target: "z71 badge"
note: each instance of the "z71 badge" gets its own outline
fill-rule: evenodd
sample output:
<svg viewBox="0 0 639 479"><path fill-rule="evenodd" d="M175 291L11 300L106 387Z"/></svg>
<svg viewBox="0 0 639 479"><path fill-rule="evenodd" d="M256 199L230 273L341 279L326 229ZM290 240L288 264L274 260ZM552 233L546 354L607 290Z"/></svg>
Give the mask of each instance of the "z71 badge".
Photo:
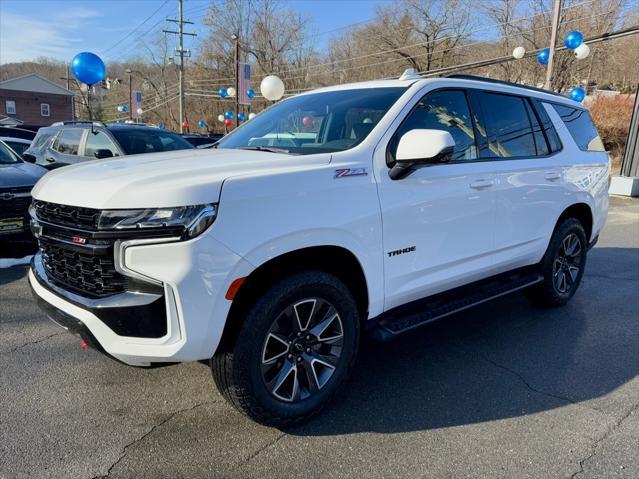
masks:
<svg viewBox="0 0 639 479"><path fill-rule="evenodd" d="M336 169L334 178L340 178L356 176L367 176L368 174L365 168L352 168Z"/></svg>

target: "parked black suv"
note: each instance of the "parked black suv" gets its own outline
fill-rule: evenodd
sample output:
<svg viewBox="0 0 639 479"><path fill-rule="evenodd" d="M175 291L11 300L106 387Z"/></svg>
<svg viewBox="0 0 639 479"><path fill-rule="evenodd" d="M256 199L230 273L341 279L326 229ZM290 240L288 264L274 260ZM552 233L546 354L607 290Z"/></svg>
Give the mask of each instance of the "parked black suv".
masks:
<svg viewBox="0 0 639 479"><path fill-rule="evenodd" d="M207 135L191 134L184 134L181 136L185 139L195 147L197 148L206 147L215 143L221 139L225 135L216 133L211 133Z"/></svg>
<svg viewBox="0 0 639 479"><path fill-rule="evenodd" d="M31 190L37 181L45 174L46 170L38 166L26 163L12 150L0 140L0 241L29 238L31 237L29 229L28 208L31 201Z"/></svg>
<svg viewBox="0 0 639 479"><path fill-rule="evenodd" d="M55 123L49 127L40 129L30 148L24 153L23 158L28 161L40 164L48 169L52 169L93 159L99 159L127 155L187 149L194 148L191 144L179 135L159 128L133 124L106 124L99 122L90 122L77 121Z"/></svg>

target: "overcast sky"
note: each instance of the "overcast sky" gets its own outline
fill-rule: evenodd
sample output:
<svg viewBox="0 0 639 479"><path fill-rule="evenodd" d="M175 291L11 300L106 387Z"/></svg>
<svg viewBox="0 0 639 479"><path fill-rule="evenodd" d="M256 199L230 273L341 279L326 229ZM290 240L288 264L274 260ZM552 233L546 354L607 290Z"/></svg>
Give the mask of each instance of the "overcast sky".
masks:
<svg viewBox="0 0 639 479"><path fill-rule="evenodd" d="M135 53L136 36L149 30L148 38L167 27L163 19L177 16L177 0L84 0L0 0L0 64L46 57L50 57L63 61L69 61L79 51L92 51L102 56L105 61L122 60ZM374 17L376 5L387 4L390 0L296 0L287 2L290 6L313 19L313 33L320 33L315 47L321 49L336 29L358 22L364 22ZM196 21L191 30L201 31L201 22L211 0L184 0L185 19ZM187 47L193 48L196 41L187 38ZM139 25L156 11L155 15L142 25ZM124 38L138 26L137 32Z"/></svg>

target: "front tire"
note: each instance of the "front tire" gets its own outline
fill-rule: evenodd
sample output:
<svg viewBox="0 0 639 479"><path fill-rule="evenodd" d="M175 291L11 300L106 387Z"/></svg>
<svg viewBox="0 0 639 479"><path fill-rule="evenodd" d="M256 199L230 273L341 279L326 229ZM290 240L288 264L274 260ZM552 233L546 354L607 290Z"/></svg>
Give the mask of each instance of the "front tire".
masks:
<svg viewBox="0 0 639 479"><path fill-rule="evenodd" d="M225 398L238 410L260 423L271 426L282 426L301 421L319 412L346 380L352 370L359 343L359 315L356 303L348 289L337 277L321 271L307 271L285 277L258 299L247 315L232 350L218 353L210 360L215 384Z"/></svg>
<svg viewBox="0 0 639 479"><path fill-rule="evenodd" d="M587 242L586 235L581 222L574 218L568 218L559 225L554 232L545 255L541 263L541 272L544 278L542 282L529 290L529 296L534 302L551 307L564 305L572 298L579 286L586 266L587 248Z"/></svg>

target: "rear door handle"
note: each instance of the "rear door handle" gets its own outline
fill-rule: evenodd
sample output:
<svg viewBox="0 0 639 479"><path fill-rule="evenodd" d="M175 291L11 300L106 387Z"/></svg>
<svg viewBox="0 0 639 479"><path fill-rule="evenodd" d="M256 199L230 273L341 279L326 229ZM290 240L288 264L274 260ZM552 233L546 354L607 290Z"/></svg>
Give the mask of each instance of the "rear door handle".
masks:
<svg viewBox="0 0 639 479"><path fill-rule="evenodd" d="M47 161L51 163L55 162L55 159L51 157L46 157L46 161Z"/></svg>
<svg viewBox="0 0 639 479"><path fill-rule="evenodd" d="M479 179L470 183L470 187L474 189L480 189L489 187L494 185L494 180L486 179Z"/></svg>
<svg viewBox="0 0 639 479"><path fill-rule="evenodd" d="M560 173L556 172L549 172L545 174L545 179L550 181L554 181L560 179L561 177Z"/></svg>

